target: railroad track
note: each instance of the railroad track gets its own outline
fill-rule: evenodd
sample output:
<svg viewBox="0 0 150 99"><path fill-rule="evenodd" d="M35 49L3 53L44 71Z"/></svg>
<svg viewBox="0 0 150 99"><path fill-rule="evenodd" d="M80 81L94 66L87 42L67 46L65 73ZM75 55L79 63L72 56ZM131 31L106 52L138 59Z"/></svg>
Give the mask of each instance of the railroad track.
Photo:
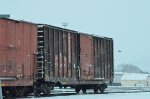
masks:
<svg viewBox="0 0 150 99"><path fill-rule="evenodd" d="M130 87L116 86L109 86L106 90L106 92L113 93L129 93L142 92L150 92L150 87L134 86Z"/></svg>
<svg viewBox="0 0 150 99"><path fill-rule="evenodd" d="M100 92L96 94L105 94L118 93L135 93L146 92L150 92L150 87L125 87L117 86L119 87L113 86L115 87L110 86L112 87L108 87L104 93L100 93ZM88 94L94 95L95 93L94 94L93 90L87 90L87 93L85 94L83 94L81 90L79 94L78 94L74 91L75 90L70 88L64 89L54 88L56 89L52 90L52 92L50 96L41 95L41 97L49 97L64 96L79 95L90 95ZM20 98L18 99L23 98L33 98L34 96L34 94L30 94L30 95L23 97L14 97L16 98Z"/></svg>

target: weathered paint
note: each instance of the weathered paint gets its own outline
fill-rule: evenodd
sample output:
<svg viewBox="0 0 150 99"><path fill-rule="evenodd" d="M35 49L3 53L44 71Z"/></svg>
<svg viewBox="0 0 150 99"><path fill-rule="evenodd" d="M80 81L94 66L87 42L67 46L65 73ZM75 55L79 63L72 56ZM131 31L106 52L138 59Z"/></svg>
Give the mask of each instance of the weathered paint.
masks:
<svg viewBox="0 0 150 99"><path fill-rule="evenodd" d="M30 23L22 21L18 21L9 19L0 19L0 73L1 71L0 76L3 77L17 78L17 81L12 81L12 83L4 82L9 86L15 86L15 84L19 85L23 85L25 81L27 84L25 84L25 85L29 85L32 84L27 82L27 81L31 82L31 80L33 85L34 67L35 67L34 52L36 52L36 42L37 28L35 24ZM23 83L23 80L24 79L25 79Z"/></svg>
<svg viewBox="0 0 150 99"><path fill-rule="evenodd" d="M92 84L92 80L93 81L98 81L93 83L104 83L105 81L112 80L113 68L113 53L112 43L113 43L112 39L102 37L98 37L90 35L79 33L78 32L53 26L47 25L42 25L43 32L44 36L44 44L45 56L45 60L47 60L49 64L47 66L47 62L45 62L45 70L44 68L45 73L45 77L46 81L59 81L63 83L68 84L65 82L69 82L69 85L70 84L74 84L78 82L78 80L82 81L84 84L86 80L91 81L90 83ZM67 80L70 79L70 81L77 81L75 82L70 82Z"/></svg>
<svg viewBox="0 0 150 99"><path fill-rule="evenodd" d="M101 79L112 79L113 77L113 47L112 43L113 45L113 40L109 38L98 37L94 37L93 39L94 45L94 78Z"/></svg>
<svg viewBox="0 0 150 99"><path fill-rule="evenodd" d="M42 29L44 37L44 50L46 51L44 56L45 60L47 60L45 63L45 70L44 68L45 74L46 79L48 77L58 78L68 78L75 77L76 70L77 64L77 59L75 59L77 55L76 50L76 33L75 33L72 31L71 31L57 27L52 26L48 25L43 25ZM47 62L50 63L47 66Z"/></svg>
<svg viewBox="0 0 150 99"><path fill-rule="evenodd" d="M94 58L93 51L93 40L92 36L89 36L84 34L80 34L80 65L81 63L80 67L81 71L81 76L80 76L82 80L89 80L94 79L94 67L93 56Z"/></svg>

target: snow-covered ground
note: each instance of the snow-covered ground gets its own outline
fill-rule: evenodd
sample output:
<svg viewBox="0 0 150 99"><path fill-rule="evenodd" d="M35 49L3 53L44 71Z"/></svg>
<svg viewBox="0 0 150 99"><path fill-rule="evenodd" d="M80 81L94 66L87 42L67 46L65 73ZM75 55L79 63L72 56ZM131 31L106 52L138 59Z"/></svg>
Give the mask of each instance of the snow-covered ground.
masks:
<svg viewBox="0 0 150 99"><path fill-rule="evenodd" d="M81 90L80 94L76 94L74 90L75 89L66 88L68 89L60 89L56 88L54 89L56 90L52 91L52 95L48 97L44 97L34 98L37 99L150 99L150 90L147 90L150 88L134 87L108 87L105 94L94 94L93 90L87 90L87 94L83 94ZM20 99L32 99L35 97L31 95L32 96L29 96L25 98L17 98ZM146 91L144 92L140 92L143 91L146 89Z"/></svg>
<svg viewBox="0 0 150 99"><path fill-rule="evenodd" d="M116 93L102 94L83 94L85 95L81 94L83 95L79 94L81 95L76 95L62 96L47 97L43 97L37 98L35 99L150 99L150 92L142 92L140 93ZM31 99L33 99L32 97Z"/></svg>

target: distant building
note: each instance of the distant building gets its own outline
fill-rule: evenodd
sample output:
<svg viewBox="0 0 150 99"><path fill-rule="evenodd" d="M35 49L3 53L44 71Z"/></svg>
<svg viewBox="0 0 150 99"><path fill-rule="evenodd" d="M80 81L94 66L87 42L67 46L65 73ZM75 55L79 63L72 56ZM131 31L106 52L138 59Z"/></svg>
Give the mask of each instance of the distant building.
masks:
<svg viewBox="0 0 150 99"><path fill-rule="evenodd" d="M116 86L121 86L121 79L123 75L123 72L115 72L114 74L113 85Z"/></svg>
<svg viewBox="0 0 150 99"><path fill-rule="evenodd" d="M124 86L150 86L150 76L148 74L144 74L130 73L124 73L121 79L121 85Z"/></svg>

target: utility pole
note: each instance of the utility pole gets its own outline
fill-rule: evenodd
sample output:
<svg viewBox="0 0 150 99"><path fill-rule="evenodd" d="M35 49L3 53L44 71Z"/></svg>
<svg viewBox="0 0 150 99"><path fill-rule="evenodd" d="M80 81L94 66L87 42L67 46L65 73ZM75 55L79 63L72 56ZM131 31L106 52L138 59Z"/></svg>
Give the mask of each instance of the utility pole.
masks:
<svg viewBox="0 0 150 99"><path fill-rule="evenodd" d="M62 22L62 25L64 28L68 26L68 23L66 22Z"/></svg>

